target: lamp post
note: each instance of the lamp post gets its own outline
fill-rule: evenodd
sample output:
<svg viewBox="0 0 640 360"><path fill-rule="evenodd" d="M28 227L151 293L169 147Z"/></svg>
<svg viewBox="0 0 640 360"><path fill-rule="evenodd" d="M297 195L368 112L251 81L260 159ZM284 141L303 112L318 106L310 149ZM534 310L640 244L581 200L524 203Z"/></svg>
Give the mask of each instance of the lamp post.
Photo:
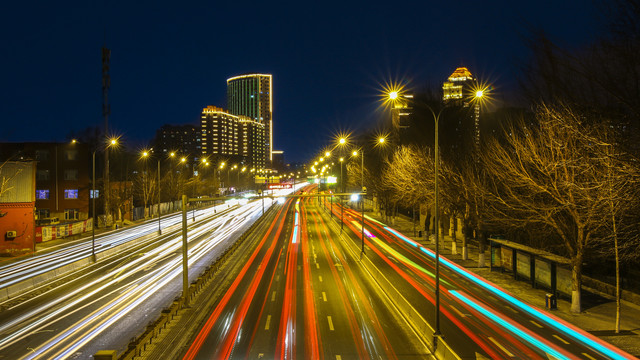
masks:
<svg viewBox="0 0 640 360"><path fill-rule="evenodd" d="M437 347L437 339L441 336L440 327L440 282L439 265L440 261L439 257L439 185L438 181L439 165L439 147L438 130L439 118L444 108L443 108L436 114L429 106L429 109L434 117L435 125L435 148L434 152L435 158L434 164L435 180L434 178L435 186L435 213L434 220L436 229L435 230L435 330L433 335L434 347Z"/></svg>
<svg viewBox="0 0 640 360"><path fill-rule="evenodd" d="M158 206L157 211L158 209L158 235L162 235L161 228L161 214L160 209L161 205L160 198L160 167L160 159L157 159L157 165L158 177L157 181L158 181L157 185L158 197L157 195ZM147 151L142 152L142 157L146 159L146 158L150 157L150 153Z"/></svg>
<svg viewBox="0 0 640 360"><path fill-rule="evenodd" d="M97 193L96 195L95 164L96 160L95 160L97 148L92 152L92 194L93 192L92 201L92 211L93 215L92 234L92 258L93 262L96 262L95 247L95 227L97 226L96 217L96 201ZM111 138L107 143L105 149L105 157L109 147L113 146L117 146L118 142L116 138ZM106 194L105 197L106 200Z"/></svg>
<svg viewBox="0 0 640 360"><path fill-rule="evenodd" d="M365 226L364 219L364 195L363 176L363 172L364 152L363 148L360 152L361 162L361 192L363 193L361 196L361 251L363 255L364 253L364 224ZM354 157L358 155L358 151L356 150L352 152Z"/></svg>
<svg viewBox="0 0 640 360"><path fill-rule="evenodd" d="M344 189L343 170L343 163L344 159L342 155L343 154L344 146L347 142L347 140L345 137L341 137L338 142L340 147L340 152L341 156L339 159L341 166L341 174L340 178L341 188L341 192L344 193ZM344 226L343 217L344 207L342 203L342 196L340 196L341 214L341 233L342 231Z"/></svg>

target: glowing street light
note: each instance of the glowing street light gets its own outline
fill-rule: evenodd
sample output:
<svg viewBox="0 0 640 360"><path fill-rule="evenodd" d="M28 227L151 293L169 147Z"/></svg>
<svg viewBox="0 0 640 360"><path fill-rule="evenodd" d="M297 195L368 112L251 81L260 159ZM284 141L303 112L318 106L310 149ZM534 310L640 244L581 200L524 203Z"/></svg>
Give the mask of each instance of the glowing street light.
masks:
<svg viewBox="0 0 640 360"><path fill-rule="evenodd" d="M160 184L161 180L160 178L161 174L160 167L160 160L158 157L157 162L158 170L158 180L157 178L158 184L157 183L158 190L158 194L157 198L158 202L158 235L162 235L161 228L161 213L160 209L161 205L160 192ZM142 157L146 159L150 156L149 152L145 150L142 154Z"/></svg>

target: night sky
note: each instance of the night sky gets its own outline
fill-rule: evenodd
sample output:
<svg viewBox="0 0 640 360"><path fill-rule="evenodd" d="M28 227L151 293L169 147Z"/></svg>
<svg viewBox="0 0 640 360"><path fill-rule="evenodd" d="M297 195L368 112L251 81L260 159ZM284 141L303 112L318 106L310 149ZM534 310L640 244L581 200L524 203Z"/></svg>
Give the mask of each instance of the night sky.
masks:
<svg viewBox="0 0 640 360"><path fill-rule="evenodd" d="M155 1L85 1L75 2L13 1L3 6L0 24L2 43L0 94L0 141L65 141L70 131L79 131L89 126L102 126L101 47L105 45L112 50L110 100L112 112L110 120L111 128L130 146L141 147L152 139L157 128L164 124L199 124L200 111L207 105L225 106L226 78L248 72L271 73L274 80L274 149L284 150L286 161L302 161L328 143L336 132L375 128L382 117L378 95L384 83L402 81L413 87L439 87L457 66L465 66L480 79L494 83L496 98L506 98L514 91L520 62L528 58L523 40L532 28L542 28L559 44L571 48L586 44L597 30L595 6L587 0L521 2L517 1L428 1L298 2L282 5L269 1L183 2Z"/></svg>

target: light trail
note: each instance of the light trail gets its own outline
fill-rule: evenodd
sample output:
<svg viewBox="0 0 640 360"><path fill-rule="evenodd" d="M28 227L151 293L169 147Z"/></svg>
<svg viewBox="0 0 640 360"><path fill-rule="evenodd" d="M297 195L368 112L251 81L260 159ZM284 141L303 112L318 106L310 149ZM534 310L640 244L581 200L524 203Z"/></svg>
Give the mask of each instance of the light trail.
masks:
<svg viewBox="0 0 640 360"><path fill-rule="evenodd" d="M162 288L159 284L165 285L181 276L181 257L176 255L180 248L181 236L173 236L158 247L131 261L64 295L44 304L17 318L0 325L0 333L11 333L0 340L0 349L6 348L17 341L78 311L87 306L100 302L123 289L127 290L99 308L95 312L79 321L65 332L37 348L36 352L24 358L38 357L36 354L55 352L63 357L82 347L135 308ZM247 221L258 217L261 212L261 206L255 202L210 220L198 223L196 228L189 230L189 240L207 236L207 240L198 241L190 250L190 263L194 264L228 236L242 227ZM151 272L145 274L145 269L160 260L167 262ZM126 278L131 278L134 282L127 281L114 289L110 289ZM62 345L64 350L54 350ZM165 260L173 256L174 260Z"/></svg>

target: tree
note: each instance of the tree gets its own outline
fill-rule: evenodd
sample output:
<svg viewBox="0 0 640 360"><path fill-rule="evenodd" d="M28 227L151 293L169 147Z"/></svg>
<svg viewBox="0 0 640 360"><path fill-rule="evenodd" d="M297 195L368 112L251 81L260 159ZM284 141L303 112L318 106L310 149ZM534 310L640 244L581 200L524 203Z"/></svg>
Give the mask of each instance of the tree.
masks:
<svg viewBox="0 0 640 360"><path fill-rule="evenodd" d="M491 140L482 159L482 164L489 180L483 194L488 206L487 216L490 222L510 227L542 226L553 230L560 240L565 253L570 257L572 270L572 312L580 312L581 277L584 257L596 234L602 229L604 223L602 214L607 212L612 189L608 184L607 170L605 158L608 149L604 142L593 140L599 138L598 127L590 123L591 119L567 106L541 106L537 113L538 126L527 126L523 121L506 128L506 141L504 145L496 140Z"/></svg>

